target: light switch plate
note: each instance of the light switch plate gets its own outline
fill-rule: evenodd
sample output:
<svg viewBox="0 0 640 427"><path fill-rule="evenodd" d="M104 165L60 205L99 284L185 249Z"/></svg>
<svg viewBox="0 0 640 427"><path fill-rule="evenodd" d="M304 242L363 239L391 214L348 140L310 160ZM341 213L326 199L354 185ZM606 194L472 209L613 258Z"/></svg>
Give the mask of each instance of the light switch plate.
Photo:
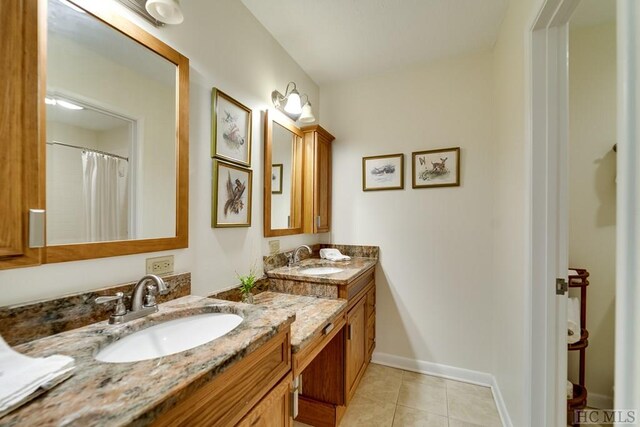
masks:
<svg viewBox="0 0 640 427"><path fill-rule="evenodd" d="M151 258L146 259L146 273L160 275L173 273L174 269L174 256L172 255L167 256Z"/></svg>
<svg viewBox="0 0 640 427"><path fill-rule="evenodd" d="M280 241L278 240L272 240L268 242L269 246L269 251L270 255L272 255L278 253L280 250Z"/></svg>

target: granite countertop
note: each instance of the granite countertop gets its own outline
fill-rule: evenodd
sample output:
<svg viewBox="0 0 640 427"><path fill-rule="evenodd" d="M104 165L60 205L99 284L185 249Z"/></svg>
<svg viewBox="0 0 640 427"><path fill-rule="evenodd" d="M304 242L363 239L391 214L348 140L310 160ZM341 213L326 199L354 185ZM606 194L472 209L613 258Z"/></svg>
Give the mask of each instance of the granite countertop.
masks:
<svg viewBox="0 0 640 427"><path fill-rule="evenodd" d="M308 258L291 267L286 266L271 270L266 273L269 278L284 279L330 284L342 285L346 285L350 283L365 272L375 266L377 262L377 258L352 257L351 260L335 262L317 258ZM309 275L301 273L306 269L321 266L329 266L343 269L343 271L337 273L322 275Z"/></svg>
<svg viewBox="0 0 640 427"><path fill-rule="evenodd" d="M42 426L95 426L146 425L181 399L211 380L292 323L295 319L294 311L268 309L264 307L194 296L186 296L160 305L160 311L152 315L120 325L109 325L106 321L26 343L16 347L17 351L32 356L46 356L54 354L64 354L75 358L76 368L72 377L53 389L0 419L1 426L37 425ZM239 314L244 320L238 327L226 335L194 349L155 359L129 363L105 363L94 360L94 355L102 348L122 336L153 325L160 321L206 312L224 312Z"/></svg>
<svg viewBox="0 0 640 427"><path fill-rule="evenodd" d="M323 328L347 307L347 301L343 299L332 299L302 296L267 291L256 295L254 298L255 304L271 309L286 310L297 318L291 326L291 342L292 352L296 353L305 347L309 342L322 333Z"/></svg>

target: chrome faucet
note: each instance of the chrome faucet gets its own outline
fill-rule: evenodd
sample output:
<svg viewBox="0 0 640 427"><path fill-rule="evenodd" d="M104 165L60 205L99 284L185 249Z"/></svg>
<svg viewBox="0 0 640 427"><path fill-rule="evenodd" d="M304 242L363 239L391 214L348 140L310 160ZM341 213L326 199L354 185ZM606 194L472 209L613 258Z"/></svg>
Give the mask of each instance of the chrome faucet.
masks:
<svg viewBox="0 0 640 427"><path fill-rule="evenodd" d="M113 301L117 302L115 311L109 318L109 324L118 324L123 323L149 315L158 311L157 303L155 298L157 294L166 295L169 291L163 279L155 275L148 274L141 278L135 285L131 299L131 305L130 310L127 310L124 301L124 295L121 291L112 296L99 297L94 301L99 304Z"/></svg>
<svg viewBox="0 0 640 427"><path fill-rule="evenodd" d="M292 252L292 253L288 255L288 266L290 267L294 264L300 262L300 257L299 253L301 249L306 249L311 256L312 252L312 251L310 247L306 245L302 245L298 247Z"/></svg>

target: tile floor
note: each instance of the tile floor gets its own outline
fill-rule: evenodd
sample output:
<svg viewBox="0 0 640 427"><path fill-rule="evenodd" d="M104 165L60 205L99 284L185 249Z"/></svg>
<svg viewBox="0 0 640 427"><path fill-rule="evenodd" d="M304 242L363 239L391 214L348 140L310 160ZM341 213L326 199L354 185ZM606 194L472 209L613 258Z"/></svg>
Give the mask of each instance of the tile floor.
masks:
<svg viewBox="0 0 640 427"><path fill-rule="evenodd" d="M410 372L374 364L370 364L341 423L341 427L455 427L502 426L490 388ZM294 422L294 427L302 427L306 424Z"/></svg>

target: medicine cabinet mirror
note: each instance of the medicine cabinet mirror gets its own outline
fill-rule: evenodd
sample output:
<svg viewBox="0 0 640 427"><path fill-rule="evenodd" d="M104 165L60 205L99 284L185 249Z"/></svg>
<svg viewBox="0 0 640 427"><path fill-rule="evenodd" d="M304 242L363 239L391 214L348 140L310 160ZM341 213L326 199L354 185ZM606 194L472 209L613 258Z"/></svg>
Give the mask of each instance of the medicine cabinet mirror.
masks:
<svg viewBox="0 0 640 427"><path fill-rule="evenodd" d="M112 3L81 0L46 0L39 3L46 8L46 51L41 45L41 54L46 60L46 71L40 79L46 88L43 101L46 107L44 141L46 145L46 262L58 262L187 247L188 185L188 59L117 14Z"/></svg>
<svg viewBox="0 0 640 427"><path fill-rule="evenodd" d="M264 195L264 236L268 237L298 234L302 233L302 180L303 140L304 134L294 125L292 121L276 110L268 110L265 114Z"/></svg>

